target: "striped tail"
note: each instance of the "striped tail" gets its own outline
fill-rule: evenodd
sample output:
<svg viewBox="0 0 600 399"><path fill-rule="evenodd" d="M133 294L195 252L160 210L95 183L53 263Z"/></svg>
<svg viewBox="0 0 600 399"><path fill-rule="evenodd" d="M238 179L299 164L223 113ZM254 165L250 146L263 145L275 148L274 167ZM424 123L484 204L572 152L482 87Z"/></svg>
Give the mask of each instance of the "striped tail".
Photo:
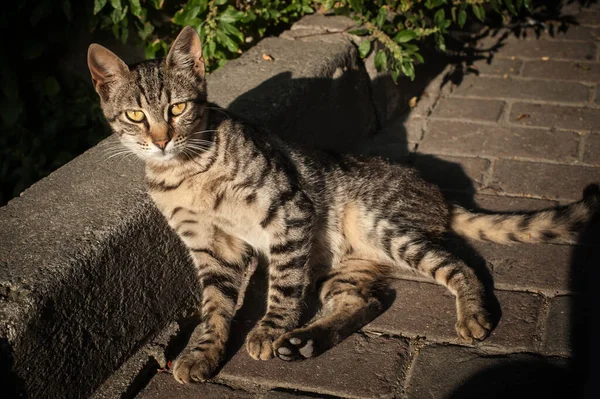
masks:
<svg viewBox="0 0 600 399"><path fill-rule="evenodd" d="M524 243L576 243L580 232L584 230L594 216L598 214L600 209L600 187L591 184L585 191L583 200L567 205L554 208L531 212L501 213L496 214L472 212L458 206L452 208L451 229L461 236L478 240L507 244L519 242Z"/></svg>

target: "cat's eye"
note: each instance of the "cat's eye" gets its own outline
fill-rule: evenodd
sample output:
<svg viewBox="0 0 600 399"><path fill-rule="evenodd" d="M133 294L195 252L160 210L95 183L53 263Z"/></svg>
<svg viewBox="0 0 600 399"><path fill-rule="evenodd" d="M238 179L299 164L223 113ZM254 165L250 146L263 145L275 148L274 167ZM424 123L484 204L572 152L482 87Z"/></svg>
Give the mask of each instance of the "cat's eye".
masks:
<svg viewBox="0 0 600 399"><path fill-rule="evenodd" d="M125 114L128 119L134 122L141 122L145 119L145 115L142 111L136 110L132 110L130 111L126 111Z"/></svg>
<svg viewBox="0 0 600 399"><path fill-rule="evenodd" d="M180 102L182 103L177 103L173 105L170 107L170 111L171 115L176 116L181 115L184 111L186 108L186 103L184 102Z"/></svg>

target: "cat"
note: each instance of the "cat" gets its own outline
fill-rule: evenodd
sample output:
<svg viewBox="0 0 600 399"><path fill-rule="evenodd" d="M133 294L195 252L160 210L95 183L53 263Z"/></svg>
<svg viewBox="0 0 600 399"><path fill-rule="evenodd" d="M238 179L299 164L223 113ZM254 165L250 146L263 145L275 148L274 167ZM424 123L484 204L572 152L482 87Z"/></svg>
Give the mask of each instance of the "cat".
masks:
<svg viewBox="0 0 600 399"><path fill-rule="evenodd" d="M201 319L172 368L175 379L181 383L203 381L211 377L223 359L231 322L240 296L246 267L258 255L268 261L268 287L266 312L246 338L246 349L252 358L266 360L276 356L284 360L303 360L324 352L368 322L368 310L380 306L376 293L402 268L412 269L446 286L456 297L458 336L469 342L485 339L495 325L485 304L484 286L472 269L450 251L447 238L449 231L473 239L502 243L523 242L575 242L582 227L595 215L600 203L599 190L591 190L582 200L566 206L534 212L506 214L478 213L447 204L436 186L424 181L415 169L381 160L299 149L271 135L256 130L207 101L205 70L200 39L194 29L186 26L178 35L165 59L145 61L129 66L108 49L93 43L88 50L88 66L107 121L124 146L145 161L148 192L170 225L189 250L202 288ZM303 326L298 326L308 287L320 280L319 297L321 308L320 315Z"/></svg>

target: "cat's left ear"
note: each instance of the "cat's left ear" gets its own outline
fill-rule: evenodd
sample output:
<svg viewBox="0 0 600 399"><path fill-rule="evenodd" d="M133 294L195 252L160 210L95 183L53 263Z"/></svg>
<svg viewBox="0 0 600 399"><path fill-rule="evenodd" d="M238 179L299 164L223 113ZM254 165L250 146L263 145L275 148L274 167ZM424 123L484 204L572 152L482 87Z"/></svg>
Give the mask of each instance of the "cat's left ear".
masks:
<svg viewBox="0 0 600 399"><path fill-rule="evenodd" d="M166 61L167 67L176 68L189 68L199 77L204 78L205 72L205 66L200 39L195 29L190 26L184 27L173 43L171 48L167 56Z"/></svg>

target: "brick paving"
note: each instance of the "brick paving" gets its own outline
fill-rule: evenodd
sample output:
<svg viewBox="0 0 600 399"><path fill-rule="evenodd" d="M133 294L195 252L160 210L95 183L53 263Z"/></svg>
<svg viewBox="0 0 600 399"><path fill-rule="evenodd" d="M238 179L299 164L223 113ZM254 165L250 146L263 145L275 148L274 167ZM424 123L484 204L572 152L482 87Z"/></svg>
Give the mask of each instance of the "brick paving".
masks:
<svg viewBox="0 0 600 399"><path fill-rule="evenodd" d="M387 311L344 342L316 359L297 363L252 361L242 346L225 365L217 377L208 384L178 386L168 373L157 374L138 397L180 397L293 399L298 398L428 398L507 397L516 393L533 392L539 397L575 397L570 368L574 363L575 327L584 319L573 311L585 287L585 269L591 267L577 246L553 245L523 245L505 246L483 243L470 243L481 257L494 282L494 288L502 313L498 326L485 342L469 345L459 341L454 330L455 316L454 299L445 289L416 275L407 274L395 283L396 299ZM527 39L508 38L490 61L476 61L472 69L479 73L466 75L458 86L446 85L436 97L419 103L404 123L405 139L391 139L397 143L409 143L410 157L426 178L439 184L452 198L492 210L538 209L578 199L587 184L600 181L600 54L597 41L600 33L600 7L577 14L579 25L553 37L529 35ZM479 44L480 49L488 47L496 40L487 38Z"/></svg>

